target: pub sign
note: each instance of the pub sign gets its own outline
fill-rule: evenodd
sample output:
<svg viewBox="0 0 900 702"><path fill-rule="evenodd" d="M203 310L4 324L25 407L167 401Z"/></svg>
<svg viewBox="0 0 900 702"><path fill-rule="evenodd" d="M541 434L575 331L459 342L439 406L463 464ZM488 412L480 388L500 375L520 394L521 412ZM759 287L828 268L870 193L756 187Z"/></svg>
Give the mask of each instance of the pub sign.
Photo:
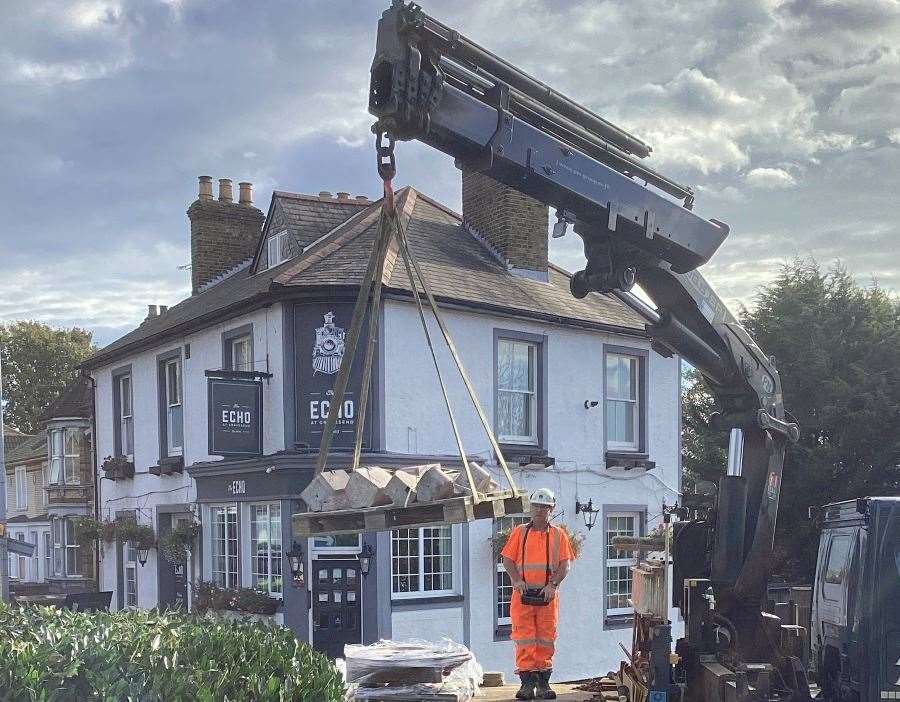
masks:
<svg viewBox="0 0 900 702"><path fill-rule="evenodd" d="M209 444L208 451L209 455L232 456L253 456L262 454L262 388L260 382L248 380L208 378L209 410Z"/></svg>
<svg viewBox="0 0 900 702"><path fill-rule="evenodd" d="M351 351L345 348L354 306L349 303L316 303L295 306L295 382L297 402L297 442L312 448L319 447L334 394L333 390L340 366L345 354ZM367 339L366 332L368 321L364 320L346 392L340 408L331 444L333 448L353 448L359 418L358 413L365 348ZM371 447L372 426L371 409L376 400L370 392L363 441L363 447Z"/></svg>

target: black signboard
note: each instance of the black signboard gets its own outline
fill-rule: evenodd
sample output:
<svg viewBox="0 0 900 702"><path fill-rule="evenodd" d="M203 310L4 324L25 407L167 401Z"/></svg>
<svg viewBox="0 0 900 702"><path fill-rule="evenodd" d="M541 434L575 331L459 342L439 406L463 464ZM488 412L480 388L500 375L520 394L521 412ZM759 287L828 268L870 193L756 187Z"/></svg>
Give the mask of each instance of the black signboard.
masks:
<svg viewBox="0 0 900 702"><path fill-rule="evenodd" d="M333 397L333 390L338 371L345 352L345 340L352 319L353 305L349 303L316 303L295 306L295 382L297 402L297 442L313 448L319 447ZM365 320L358 345L346 393L340 408L331 448L353 448L359 407L367 324ZM367 448L372 448L372 408L376 400L370 393L362 445Z"/></svg>
<svg viewBox="0 0 900 702"><path fill-rule="evenodd" d="M255 381L215 378L208 378L209 412L209 442L208 451L209 455L232 456L253 456L262 454L262 392L261 383Z"/></svg>

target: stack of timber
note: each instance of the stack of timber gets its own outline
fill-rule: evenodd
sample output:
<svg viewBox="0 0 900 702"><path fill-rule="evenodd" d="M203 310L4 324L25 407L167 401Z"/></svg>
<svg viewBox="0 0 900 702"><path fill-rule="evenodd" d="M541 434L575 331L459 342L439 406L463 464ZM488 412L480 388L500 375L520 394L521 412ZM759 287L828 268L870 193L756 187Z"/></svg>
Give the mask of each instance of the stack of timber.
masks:
<svg viewBox="0 0 900 702"><path fill-rule="evenodd" d="M377 466L359 467L353 470L324 471L315 477L301 494L309 511L294 515L294 533L300 536L385 530L442 524L451 524L526 512L530 506L524 491L502 490L485 468L473 462L470 471L478 496L477 501L473 496L466 470L444 468L439 462L393 469Z"/></svg>

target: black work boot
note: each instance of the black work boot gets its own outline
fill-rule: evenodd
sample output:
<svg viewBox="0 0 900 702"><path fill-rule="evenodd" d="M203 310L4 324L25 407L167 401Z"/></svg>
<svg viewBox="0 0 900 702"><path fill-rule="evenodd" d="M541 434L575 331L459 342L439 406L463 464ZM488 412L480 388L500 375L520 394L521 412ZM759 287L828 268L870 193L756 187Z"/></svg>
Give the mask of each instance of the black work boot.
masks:
<svg viewBox="0 0 900 702"><path fill-rule="evenodd" d="M529 671L523 671L519 673L521 681L521 686L515 696L517 700L535 700L535 690L537 673Z"/></svg>
<svg viewBox="0 0 900 702"><path fill-rule="evenodd" d="M537 672L536 690L535 699L541 699L550 700L558 698L556 694L549 686L549 680L553 670L546 670Z"/></svg>

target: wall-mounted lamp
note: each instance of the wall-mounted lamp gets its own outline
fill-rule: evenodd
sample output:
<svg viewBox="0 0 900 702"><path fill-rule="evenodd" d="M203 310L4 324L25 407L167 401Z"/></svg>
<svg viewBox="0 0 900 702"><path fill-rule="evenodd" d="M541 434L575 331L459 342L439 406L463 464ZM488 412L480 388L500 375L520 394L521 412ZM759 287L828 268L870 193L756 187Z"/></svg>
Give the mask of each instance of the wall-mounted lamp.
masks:
<svg viewBox="0 0 900 702"><path fill-rule="evenodd" d="M593 508L592 499L589 499L588 503L580 503L576 498L575 510L576 514L583 513L585 524L588 530L592 529L596 523L597 515L601 510L598 508Z"/></svg>
<svg viewBox="0 0 900 702"><path fill-rule="evenodd" d="M584 408L587 410L598 406L599 402L600 401L592 400L585 400L584 403Z"/></svg>
<svg viewBox="0 0 900 702"><path fill-rule="evenodd" d="M370 544L364 544L358 558L360 565L360 572L364 578L369 574L371 566L371 562L375 557L375 552L373 548Z"/></svg>
<svg viewBox="0 0 900 702"><path fill-rule="evenodd" d="M148 559L150 547L148 546L144 546L137 549L137 555L138 561L141 567L144 567Z"/></svg>
<svg viewBox="0 0 900 702"><path fill-rule="evenodd" d="M286 555L289 561L290 570L293 577L295 586L299 587L304 584L305 555L301 547L295 542L290 550Z"/></svg>

